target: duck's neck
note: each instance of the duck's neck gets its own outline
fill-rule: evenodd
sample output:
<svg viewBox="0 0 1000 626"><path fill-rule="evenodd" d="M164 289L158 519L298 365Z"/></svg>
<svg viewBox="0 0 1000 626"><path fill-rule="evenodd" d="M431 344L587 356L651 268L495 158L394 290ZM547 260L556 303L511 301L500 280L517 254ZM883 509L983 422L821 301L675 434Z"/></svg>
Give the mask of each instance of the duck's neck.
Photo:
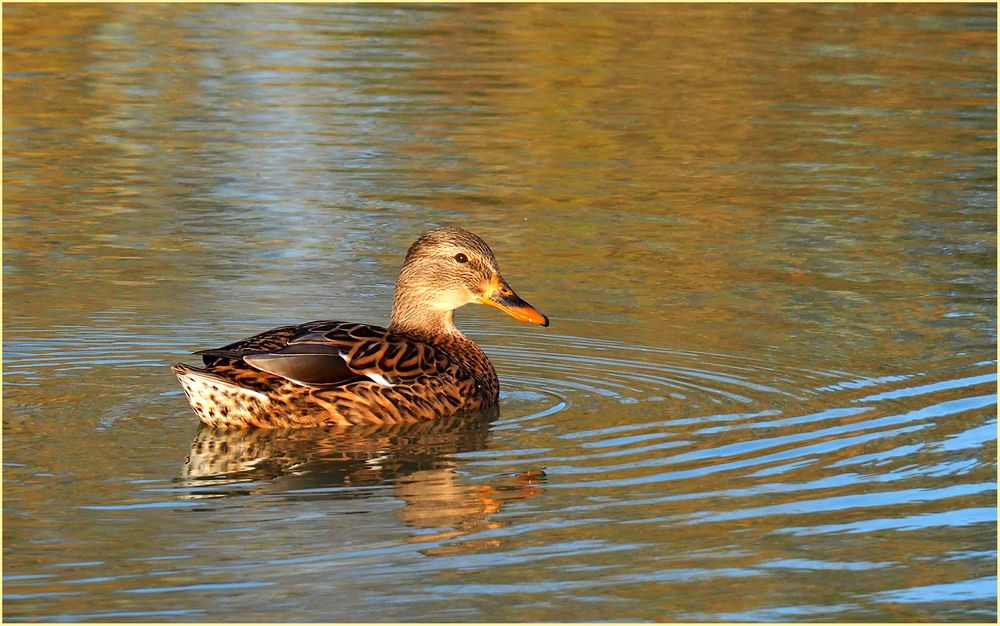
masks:
<svg viewBox="0 0 1000 626"><path fill-rule="evenodd" d="M431 343L439 343L441 339L452 340L459 337L467 341L471 341L454 325L454 311L437 311L426 309L421 310L407 307L399 307L394 305L388 329L394 332L414 336Z"/></svg>
<svg viewBox="0 0 1000 626"><path fill-rule="evenodd" d="M417 337L432 344L436 344L459 337L468 341L454 324L454 309L443 306L435 298L434 294L428 290L415 287L409 284L410 277L404 268L398 282L394 296L391 316L388 328L392 331Z"/></svg>
<svg viewBox="0 0 1000 626"><path fill-rule="evenodd" d="M441 295L417 282L408 270L409 266L404 266L397 283L390 321L388 328L392 332L409 336L431 345L445 353L455 362L463 366L478 382L479 393L495 403L498 389L497 376L491 362L479 346L460 331L454 323L454 309L467 303L456 299L450 302L441 299Z"/></svg>
<svg viewBox="0 0 1000 626"><path fill-rule="evenodd" d="M388 328L392 332L409 336L434 346L471 374L476 381L476 395L488 404L497 402L499 385L495 370L488 357L478 345L466 336L454 325L454 310L438 311L430 307L420 308L413 303L405 301L400 302L398 298L394 302L392 315Z"/></svg>

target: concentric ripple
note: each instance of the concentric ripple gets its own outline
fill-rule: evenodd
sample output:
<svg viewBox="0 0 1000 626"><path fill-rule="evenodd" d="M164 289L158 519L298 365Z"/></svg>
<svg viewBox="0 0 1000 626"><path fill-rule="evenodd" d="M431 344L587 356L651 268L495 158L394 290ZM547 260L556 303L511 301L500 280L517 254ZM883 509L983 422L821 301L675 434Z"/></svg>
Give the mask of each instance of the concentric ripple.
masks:
<svg viewBox="0 0 1000 626"><path fill-rule="evenodd" d="M677 577L741 579L795 570L818 582L826 571L850 571L876 592L828 611L860 615L889 601L913 602L907 588L920 578L900 544L963 566L971 573L964 579L942 563L936 566L946 584L923 586L927 603L949 601L958 586L986 611L996 595L986 580L996 554L964 549L990 535L996 525L996 361L957 359L916 371L854 375L839 371L803 371L788 363L708 353L687 352L551 334L542 343L520 338L490 351L509 368L503 418L495 427L511 444L459 455L489 475L516 467L545 468L551 503L547 524L510 526L488 536L531 541L530 536L551 534L551 525L572 525L575 534L603 540L577 547L602 573L569 577L592 590L640 581L666 584ZM604 556L611 546L631 544L629 566ZM768 558L771 548L776 554L801 553L802 560Z"/></svg>
<svg viewBox="0 0 1000 626"><path fill-rule="evenodd" d="M811 465L838 467L856 466L877 460L884 462L914 451L915 447L895 445L915 433L928 430L936 436L918 447L922 451L976 449L989 443L995 433L995 419L977 420L973 417L996 406L996 363L990 360L957 365L953 359L936 371L853 376L841 371L806 370L776 361L720 354L681 351L549 333L543 342L520 335L503 345L492 345L489 337L481 339L495 359L506 366L503 414L496 430L560 424L558 442L551 442L559 457L536 456L535 461L572 461L560 469L567 472L587 474L589 460L622 458L621 468L633 473L641 468L691 467L691 472L734 472L761 477L775 476ZM671 479L672 473L646 475L642 472L629 483ZM561 413L573 413L571 424L561 424ZM652 459L637 459L643 452L658 452ZM567 445L577 447L578 454L567 454ZM612 466L599 463L604 476ZM598 419L581 419L580 412Z"/></svg>
<svg viewBox="0 0 1000 626"><path fill-rule="evenodd" d="M542 338L505 328L504 338L475 334L496 361L503 364L501 375L505 402L516 405L534 400L547 406L528 415L512 417L510 407L505 412L505 420L521 421L546 417L563 410L594 407L603 403L622 405L652 403L675 414L690 415L726 407L745 412L758 405L772 408L776 405L816 401L822 394L816 381L837 381L844 373L807 370L749 357L627 344L607 339L590 338L549 332Z"/></svg>

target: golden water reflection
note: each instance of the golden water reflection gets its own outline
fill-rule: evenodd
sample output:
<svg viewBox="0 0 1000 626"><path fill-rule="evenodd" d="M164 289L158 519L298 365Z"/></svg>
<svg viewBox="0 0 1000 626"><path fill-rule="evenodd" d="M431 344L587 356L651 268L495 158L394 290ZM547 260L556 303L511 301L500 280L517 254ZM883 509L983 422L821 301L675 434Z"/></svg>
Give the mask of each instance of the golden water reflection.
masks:
<svg viewBox="0 0 1000 626"><path fill-rule="evenodd" d="M485 449L488 444L490 423L497 415L493 414L467 419L370 428L221 430L202 426L193 440L181 474L181 485L193 488L187 499L204 500L238 496L283 494L291 498L371 498L375 488L390 486L392 495L403 503L396 516L409 527L422 531L408 538L407 542L436 544L421 551L429 555L455 554L501 546L499 539L484 539L456 542L461 537L504 526L495 516L507 503L539 495L545 474L541 469L526 471L485 483L469 483L460 473L455 455Z"/></svg>

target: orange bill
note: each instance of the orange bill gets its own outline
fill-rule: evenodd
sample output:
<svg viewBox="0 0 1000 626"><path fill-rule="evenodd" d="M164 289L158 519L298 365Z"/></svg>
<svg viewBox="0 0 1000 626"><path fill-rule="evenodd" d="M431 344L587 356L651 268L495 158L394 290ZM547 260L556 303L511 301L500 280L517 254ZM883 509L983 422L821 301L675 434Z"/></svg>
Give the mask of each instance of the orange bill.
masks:
<svg viewBox="0 0 1000 626"><path fill-rule="evenodd" d="M548 318L536 308L519 297L502 278L496 277L485 290L479 300L484 304L496 308L521 321L548 327L549 323Z"/></svg>

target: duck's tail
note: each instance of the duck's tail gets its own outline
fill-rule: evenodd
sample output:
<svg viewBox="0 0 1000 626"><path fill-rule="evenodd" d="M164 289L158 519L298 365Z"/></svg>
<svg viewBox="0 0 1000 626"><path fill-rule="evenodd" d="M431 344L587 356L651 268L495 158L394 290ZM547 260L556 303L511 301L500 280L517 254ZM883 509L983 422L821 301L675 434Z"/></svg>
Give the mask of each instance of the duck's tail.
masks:
<svg viewBox="0 0 1000 626"><path fill-rule="evenodd" d="M178 363L171 368L180 382L192 408L202 422L210 426L224 428L243 428L262 425L257 417L266 411L271 400L263 393L242 387L223 377L204 369Z"/></svg>

